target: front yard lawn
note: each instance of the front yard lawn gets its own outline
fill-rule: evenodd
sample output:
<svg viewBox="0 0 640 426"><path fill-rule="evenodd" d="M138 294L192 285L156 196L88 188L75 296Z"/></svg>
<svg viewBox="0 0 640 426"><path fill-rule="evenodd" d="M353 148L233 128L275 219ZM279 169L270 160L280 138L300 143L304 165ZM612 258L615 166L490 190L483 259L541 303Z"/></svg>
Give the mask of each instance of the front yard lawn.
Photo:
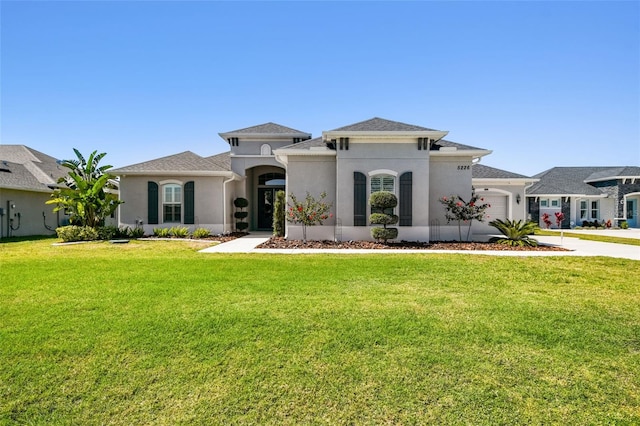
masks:
<svg viewBox="0 0 640 426"><path fill-rule="evenodd" d="M637 261L605 258L547 257L518 258L475 255L406 254L340 255L221 255L196 253L202 245L179 241L136 241L120 245L96 243L54 247L46 240L0 244L0 424L438 424L640 424L640 293Z"/></svg>

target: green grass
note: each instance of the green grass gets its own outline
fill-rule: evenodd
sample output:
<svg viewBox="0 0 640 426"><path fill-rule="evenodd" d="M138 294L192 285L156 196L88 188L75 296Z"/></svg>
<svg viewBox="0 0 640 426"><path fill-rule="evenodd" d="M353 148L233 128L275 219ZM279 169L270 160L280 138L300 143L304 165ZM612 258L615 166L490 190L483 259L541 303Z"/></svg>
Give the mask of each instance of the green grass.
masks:
<svg viewBox="0 0 640 426"><path fill-rule="evenodd" d="M605 258L541 257L523 258L470 255L229 255L196 253L197 244L180 241L133 242L121 245L97 243L53 247L53 239L0 244L0 424L425 424L640 424L640 289L637 281L638 261Z"/></svg>
<svg viewBox="0 0 640 426"><path fill-rule="evenodd" d="M578 231L565 232L564 236L577 238L587 240L620 244L625 244L629 245L640 246L640 239L617 237L601 235L587 234L579 233L579 229ZM551 230L536 230L535 235L548 236L560 236L562 232Z"/></svg>

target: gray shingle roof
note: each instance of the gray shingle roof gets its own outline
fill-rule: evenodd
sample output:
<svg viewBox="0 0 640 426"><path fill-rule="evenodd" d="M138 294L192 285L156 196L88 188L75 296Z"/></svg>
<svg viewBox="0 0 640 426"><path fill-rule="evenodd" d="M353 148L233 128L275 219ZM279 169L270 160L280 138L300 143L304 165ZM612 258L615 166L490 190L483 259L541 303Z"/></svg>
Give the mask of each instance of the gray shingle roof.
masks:
<svg viewBox="0 0 640 426"><path fill-rule="evenodd" d="M322 139L321 137L314 138L294 144L288 145L279 149L284 150L297 149L295 150L305 149L309 149L312 147L325 147L326 143Z"/></svg>
<svg viewBox="0 0 640 426"><path fill-rule="evenodd" d="M380 118L375 116L374 118L334 129L331 131L378 131L383 132L406 131L435 131L435 129L431 129L419 126L404 123Z"/></svg>
<svg viewBox="0 0 640 426"><path fill-rule="evenodd" d="M541 180L531 186L527 191L527 195L567 195L571 194L588 195L603 195L601 190L585 182L586 180L591 179L595 176L607 177L613 173L617 176L625 176L620 173L625 169L632 171L639 168L635 167L556 167L532 176Z"/></svg>
<svg viewBox="0 0 640 426"><path fill-rule="evenodd" d="M442 139L431 145L431 150L440 150L441 147L454 147L458 149L459 150L482 150L482 148L466 145L446 140Z"/></svg>
<svg viewBox="0 0 640 426"><path fill-rule="evenodd" d="M308 135L308 133L304 132L291 128L272 122L262 124L258 125L223 133L224 134L238 133L239 134L295 134Z"/></svg>
<svg viewBox="0 0 640 426"><path fill-rule="evenodd" d="M130 173L134 173L138 174L147 173L151 174L177 172L199 172L230 171L230 161L228 168L227 163L222 154L206 158L200 156L190 151L186 151L181 153L123 167L116 169L110 170L111 173L120 175Z"/></svg>
<svg viewBox="0 0 640 426"><path fill-rule="evenodd" d="M532 179L526 176L508 171L503 170L480 164L474 164L472 167L472 178L483 179Z"/></svg>
<svg viewBox="0 0 640 426"><path fill-rule="evenodd" d="M615 179L618 177L640 177L640 167L632 166L626 167L608 167L603 170L593 173L584 180L589 181L593 181L611 179Z"/></svg>
<svg viewBox="0 0 640 426"><path fill-rule="evenodd" d="M67 175L68 170L58 164L57 159L41 152L22 145L0 145L0 187L36 191L50 191L49 186L54 185L60 177Z"/></svg>

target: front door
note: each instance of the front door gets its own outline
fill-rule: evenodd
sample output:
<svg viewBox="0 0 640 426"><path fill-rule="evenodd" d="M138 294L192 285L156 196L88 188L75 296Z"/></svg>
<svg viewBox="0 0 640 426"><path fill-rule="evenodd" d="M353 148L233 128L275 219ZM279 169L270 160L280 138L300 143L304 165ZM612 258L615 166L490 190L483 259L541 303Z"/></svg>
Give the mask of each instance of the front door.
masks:
<svg viewBox="0 0 640 426"><path fill-rule="evenodd" d="M629 226L630 227L634 228L638 227L638 199L628 199L626 207L627 207L626 215L626 219Z"/></svg>
<svg viewBox="0 0 640 426"><path fill-rule="evenodd" d="M282 188L258 188L258 230L273 230L273 211L274 209L275 193Z"/></svg>

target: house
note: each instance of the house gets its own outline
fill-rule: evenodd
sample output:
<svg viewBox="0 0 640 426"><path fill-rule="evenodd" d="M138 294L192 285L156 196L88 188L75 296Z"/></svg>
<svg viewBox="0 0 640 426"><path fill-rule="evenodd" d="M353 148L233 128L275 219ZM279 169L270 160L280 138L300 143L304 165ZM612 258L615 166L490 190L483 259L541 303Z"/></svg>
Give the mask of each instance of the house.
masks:
<svg viewBox="0 0 640 426"><path fill-rule="evenodd" d="M67 174L67 170L59 165L57 159L23 145L0 145L0 238L12 236L45 235L55 233L55 228L68 222L68 217L61 212L53 213L53 206L44 204L49 200L58 179Z"/></svg>
<svg viewBox="0 0 640 426"><path fill-rule="evenodd" d="M640 202L640 167L630 166L626 167L555 167L535 175L538 181L527 189L527 212L529 217L543 228L542 217L546 212L550 217L555 229L554 213L561 211L564 215L563 228L581 226L588 222L605 223L610 220L613 226L625 220L630 227L639 227L638 214L638 206Z"/></svg>
<svg viewBox="0 0 640 426"><path fill-rule="evenodd" d="M447 224L444 207L438 200L444 196L458 195L468 200L475 184L491 204L494 218L525 219L524 190L534 179L477 164L490 150L445 140L448 132L375 117L368 120L326 131L314 139L310 133L273 123L268 123L218 134L229 144L229 152L204 158L189 151L111 170L120 177L120 198L126 202L119 207L120 225L125 226L143 226L147 234L155 228L179 225L208 228L213 234L234 231L234 198L248 198L249 231L272 230L273 206L276 192L282 190L303 199L308 193L315 197L326 191L334 215L321 226L310 227L308 239L371 240L368 199L372 192L383 190L395 193L399 202L395 212L399 217L399 240L427 241L458 239L457 224ZM288 222L286 230L287 239L302 239L301 227ZM489 232L486 226L476 225L473 229L477 235Z"/></svg>

